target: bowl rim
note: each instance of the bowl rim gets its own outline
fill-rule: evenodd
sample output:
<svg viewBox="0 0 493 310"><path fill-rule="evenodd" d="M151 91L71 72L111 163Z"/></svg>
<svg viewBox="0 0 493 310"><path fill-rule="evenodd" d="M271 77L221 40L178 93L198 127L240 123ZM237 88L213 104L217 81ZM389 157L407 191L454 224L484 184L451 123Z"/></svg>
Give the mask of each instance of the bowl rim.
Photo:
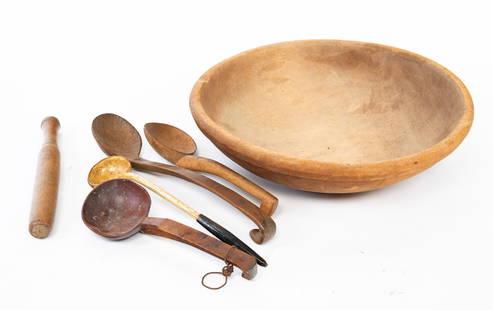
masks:
<svg viewBox="0 0 493 310"><path fill-rule="evenodd" d="M409 167L425 169L429 167L452 152L463 140L471 128L474 116L474 109L471 95L461 80L454 74L443 66L432 60L410 51L382 44L348 40L314 39L279 42L250 49L226 59L213 66L198 79L191 92L189 103L193 118L202 132L216 145L221 145L221 149L227 149L229 153L233 153L239 158L251 165L282 174L319 179L339 179L344 180L358 178L377 180L384 179L391 175L403 175L411 172ZM202 104L201 97L201 89L218 70L225 64L245 55L262 49L294 44L301 44L326 43L333 42L341 44L355 44L365 46L378 47L419 59L435 67L453 80L459 88L464 99L465 108L462 116L453 130L444 138L433 146L413 154L380 161L375 161L360 163L348 163L325 161L302 158L272 151L241 139L226 130L209 117Z"/></svg>

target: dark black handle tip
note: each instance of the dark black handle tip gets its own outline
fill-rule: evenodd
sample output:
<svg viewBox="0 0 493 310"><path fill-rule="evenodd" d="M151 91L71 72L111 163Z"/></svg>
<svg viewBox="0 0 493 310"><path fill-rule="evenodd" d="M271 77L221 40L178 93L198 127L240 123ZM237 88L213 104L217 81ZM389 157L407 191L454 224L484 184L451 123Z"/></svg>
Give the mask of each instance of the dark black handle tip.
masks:
<svg viewBox="0 0 493 310"><path fill-rule="evenodd" d="M212 220L202 214L197 218L197 222L219 239L224 242L231 245L236 247L246 253L255 257L258 265L265 267L269 264L258 254L246 244L226 229Z"/></svg>

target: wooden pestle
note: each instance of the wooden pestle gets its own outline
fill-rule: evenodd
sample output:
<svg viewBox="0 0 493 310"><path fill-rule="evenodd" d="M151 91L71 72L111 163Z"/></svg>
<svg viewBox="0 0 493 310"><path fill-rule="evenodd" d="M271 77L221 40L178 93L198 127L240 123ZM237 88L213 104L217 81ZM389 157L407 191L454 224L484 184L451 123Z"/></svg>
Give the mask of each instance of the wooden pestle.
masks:
<svg viewBox="0 0 493 310"><path fill-rule="evenodd" d="M55 214L59 180L60 162L60 155L57 144L57 132L60 126L58 119L52 116L48 116L42 121L41 126L44 136L44 142L38 157L38 163L34 188L31 210L29 229L30 234L34 237L39 238L43 238L47 237L51 230Z"/></svg>

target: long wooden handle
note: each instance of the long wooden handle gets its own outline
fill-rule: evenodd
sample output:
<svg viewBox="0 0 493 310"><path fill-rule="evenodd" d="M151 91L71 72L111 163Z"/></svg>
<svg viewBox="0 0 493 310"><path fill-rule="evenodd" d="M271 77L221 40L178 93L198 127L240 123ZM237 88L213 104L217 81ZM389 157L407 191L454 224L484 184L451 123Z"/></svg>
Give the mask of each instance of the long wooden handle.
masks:
<svg viewBox="0 0 493 310"><path fill-rule="evenodd" d="M239 268L243 271L242 276L247 279L251 279L255 277L257 270L256 261L254 257L242 251L190 227L169 219L155 218L149 217L143 221L140 232L164 237L188 244L208 253L231 263Z"/></svg>
<svg viewBox="0 0 493 310"><path fill-rule="evenodd" d="M226 180L233 184L260 200L261 203L260 208L261 213L267 216L271 216L274 212L278 204L278 199L274 196L259 186L228 167L214 160L197 156L192 156L188 155L181 158L176 164L181 167L192 170L213 174Z"/></svg>
<svg viewBox="0 0 493 310"><path fill-rule="evenodd" d="M57 132L60 126L58 119L51 116L44 119L41 124L44 135L44 142L39 155L34 189L30 217L29 231L33 237L40 238L44 238L48 236L52 227L55 214L59 181L60 161L60 155L57 144Z"/></svg>
<svg viewBox="0 0 493 310"><path fill-rule="evenodd" d="M155 184L140 176L136 174L130 173L126 173L126 177L146 187L154 192L166 200L186 213L195 219L199 217L200 213L195 210L191 207L173 195Z"/></svg>
<svg viewBox="0 0 493 310"><path fill-rule="evenodd" d="M276 225L270 216L263 215L257 206L241 195L227 187L205 176L190 170L179 167L161 163L154 162L143 159L131 159L132 168L143 171L160 173L175 176L202 187L215 194L239 210L253 221L258 227L258 229L253 229L249 232L251 237L256 243L261 244L272 238L276 231Z"/></svg>

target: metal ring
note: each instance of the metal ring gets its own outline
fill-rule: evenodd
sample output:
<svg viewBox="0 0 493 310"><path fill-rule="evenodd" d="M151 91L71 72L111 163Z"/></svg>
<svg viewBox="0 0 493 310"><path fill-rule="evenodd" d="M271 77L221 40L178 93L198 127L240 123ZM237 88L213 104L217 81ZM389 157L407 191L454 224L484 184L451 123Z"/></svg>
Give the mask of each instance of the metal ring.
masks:
<svg viewBox="0 0 493 310"><path fill-rule="evenodd" d="M202 285L207 288L213 290L217 290L223 287L227 284L228 277L226 276L221 272L207 272L202 278ZM223 275L225 279L223 284L217 287L212 287L205 284L205 279L208 275L212 275L210 274L216 274Z"/></svg>

